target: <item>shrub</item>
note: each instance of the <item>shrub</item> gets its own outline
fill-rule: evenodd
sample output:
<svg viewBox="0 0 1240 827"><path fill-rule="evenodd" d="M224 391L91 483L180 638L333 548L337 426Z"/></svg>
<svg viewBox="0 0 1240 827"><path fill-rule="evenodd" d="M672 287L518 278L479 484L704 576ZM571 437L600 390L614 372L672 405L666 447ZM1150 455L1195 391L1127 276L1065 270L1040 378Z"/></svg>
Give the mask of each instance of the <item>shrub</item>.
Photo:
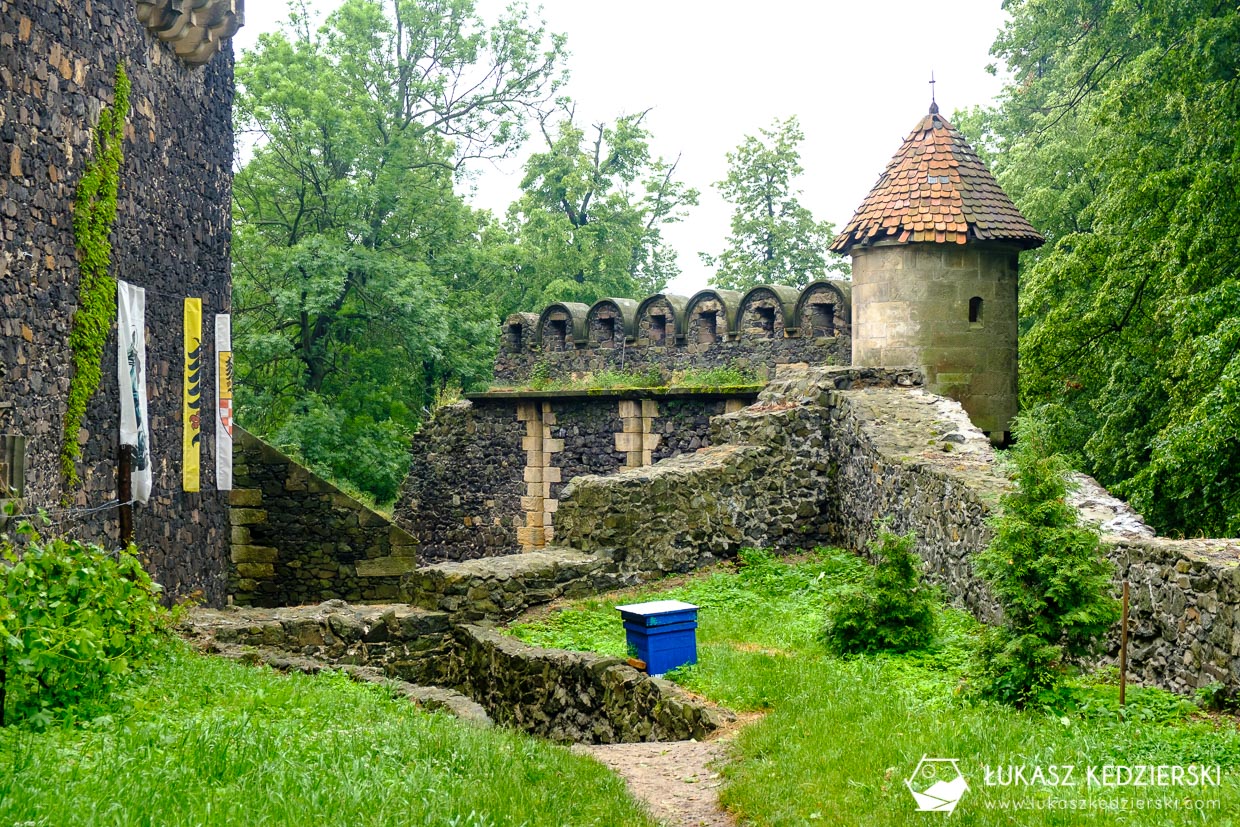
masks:
<svg viewBox="0 0 1240 827"><path fill-rule="evenodd" d="M973 669L981 694L1022 707L1056 687L1065 657L1082 657L1094 651L1105 632L1118 620L1119 604L1112 594L1113 568L1103 555L1097 530L1079 523L1076 511L1067 503L1068 483L1066 460L1048 450L1049 440L1046 427L1035 419L1024 417L1013 423L1018 443L1007 455L1016 488L1001 499L1000 515L993 520L994 535L990 545L973 559L976 572L987 582L1004 613L1002 629L990 636L978 652L978 661Z"/></svg>
<svg viewBox="0 0 1240 827"><path fill-rule="evenodd" d="M141 567L133 546L112 555L96 545L58 538L44 541L27 522L17 528L25 543L19 554L11 539L0 540L0 713L0 726L8 720L28 719L38 727L51 722L52 713L89 702L151 652L167 628L170 615L159 603L160 588Z"/></svg>
<svg viewBox="0 0 1240 827"><path fill-rule="evenodd" d="M851 585L827 611L825 638L833 649L844 654L888 650L902 652L925 646L933 636L935 624L934 610L935 598L932 588L921 582L919 561L913 551L915 539L912 533L902 536L894 534L885 524L879 524L877 539L871 543L871 552L878 560L858 582Z"/></svg>

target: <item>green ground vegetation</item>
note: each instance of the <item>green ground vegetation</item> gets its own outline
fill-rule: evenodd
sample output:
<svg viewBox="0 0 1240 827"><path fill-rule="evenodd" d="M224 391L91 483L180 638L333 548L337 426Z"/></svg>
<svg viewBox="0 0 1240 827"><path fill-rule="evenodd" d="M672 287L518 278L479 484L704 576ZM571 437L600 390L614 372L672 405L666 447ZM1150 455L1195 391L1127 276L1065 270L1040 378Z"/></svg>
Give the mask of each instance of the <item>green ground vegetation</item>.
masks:
<svg viewBox="0 0 1240 827"><path fill-rule="evenodd" d="M866 576L867 564L846 551L822 550L788 563L761 552L742 552L739 567L725 566L672 587L658 586L577 602L545 616L512 627L510 632L531 643L624 655L625 641L614 605L656 598L682 599L700 605L699 663L671 674L681 685L738 711L761 710L769 713L738 734L724 776L723 804L743 819L762 825L849 824L886 825L921 824L939 816L918 813L904 783L923 755L957 758L970 787L951 819L954 825L1235 824L1240 807L1240 738L1235 719L1206 717L1192 701L1157 689L1129 688L1127 707L1119 708L1114 670L1065 680L1050 705L1021 710L974 698L965 683L970 658L983 629L963 610L936 607L936 635L928 646L902 654L834 656L820 636L824 609ZM1105 790L1085 787L1004 787L984 784L986 766L1074 764L1083 782L1086 765L1193 763L1221 766L1221 787ZM1205 803L1206 810L1114 811L1100 808L1117 799ZM1051 803L1063 809L1019 809ZM1067 809L1082 800L1086 809Z"/></svg>
<svg viewBox="0 0 1240 827"><path fill-rule="evenodd" d="M16 726L0 730L0 824L223 826L417 825L481 827L496 825L654 825L626 793L623 782L594 761L517 732L476 728L439 713L426 713L378 686L356 684L337 674L287 675L196 654L180 643L172 643L113 697L110 714L37 732Z"/></svg>

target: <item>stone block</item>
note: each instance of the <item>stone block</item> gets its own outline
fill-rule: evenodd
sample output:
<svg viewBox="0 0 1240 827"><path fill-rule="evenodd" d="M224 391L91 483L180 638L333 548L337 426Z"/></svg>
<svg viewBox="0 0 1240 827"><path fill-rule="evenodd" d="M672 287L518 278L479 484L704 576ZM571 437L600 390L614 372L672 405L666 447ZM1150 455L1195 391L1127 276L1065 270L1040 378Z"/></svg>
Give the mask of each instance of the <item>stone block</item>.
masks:
<svg viewBox="0 0 1240 827"><path fill-rule="evenodd" d="M657 402L654 400L641 400L641 416L644 418L654 418L659 416L659 410Z"/></svg>
<svg viewBox="0 0 1240 827"><path fill-rule="evenodd" d="M542 442L542 438L539 434L534 436L522 436L521 446L523 451L541 451L543 447Z"/></svg>
<svg viewBox="0 0 1240 827"><path fill-rule="evenodd" d="M267 521L268 515L267 510L247 508L230 508L230 524L234 526L242 526L259 524Z"/></svg>
<svg viewBox="0 0 1240 827"><path fill-rule="evenodd" d="M639 433L619 433L615 435L615 446L616 450L624 452L638 451L642 450L644 434Z"/></svg>
<svg viewBox="0 0 1240 827"><path fill-rule="evenodd" d="M540 496L521 496L521 510L525 512L543 509L544 498Z"/></svg>
<svg viewBox="0 0 1240 827"><path fill-rule="evenodd" d="M278 552L276 548L263 546L247 545L232 545L230 550L232 563L275 563L278 558Z"/></svg>
<svg viewBox="0 0 1240 827"><path fill-rule="evenodd" d="M230 526L230 542L234 545L241 545L248 544L251 539L251 534L250 529L246 526Z"/></svg>
<svg viewBox="0 0 1240 827"><path fill-rule="evenodd" d="M641 406L639 400L621 400L619 403L619 416L623 419L637 418L641 416Z"/></svg>
<svg viewBox="0 0 1240 827"><path fill-rule="evenodd" d="M258 489L237 488L229 491L228 496L230 506L249 507L256 507L262 504L262 492Z"/></svg>
<svg viewBox="0 0 1240 827"><path fill-rule="evenodd" d="M371 559L356 560L355 567L358 577L383 577L410 574L418 568L416 558L404 556L391 556Z"/></svg>
<svg viewBox="0 0 1240 827"><path fill-rule="evenodd" d="M521 401L517 403L517 420L524 422L539 419L539 414L536 402Z"/></svg>
<svg viewBox="0 0 1240 827"><path fill-rule="evenodd" d="M262 579L274 577L275 573L274 566L268 563L237 563L236 570L239 576L243 578L254 579Z"/></svg>
<svg viewBox="0 0 1240 827"><path fill-rule="evenodd" d="M543 444L543 450L544 454L554 453L563 451L565 444L563 439L544 439Z"/></svg>
<svg viewBox="0 0 1240 827"><path fill-rule="evenodd" d="M533 466L527 465L524 470L523 475L523 480L528 483L537 483L543 481L543 468L538 466Z"/></svg>
<svg viewBox="0 0 1240 827"><path fill-rule="evenodd" d="M543 469L543 483L556 483L561 482L562 468L551 466Z"/></svg>

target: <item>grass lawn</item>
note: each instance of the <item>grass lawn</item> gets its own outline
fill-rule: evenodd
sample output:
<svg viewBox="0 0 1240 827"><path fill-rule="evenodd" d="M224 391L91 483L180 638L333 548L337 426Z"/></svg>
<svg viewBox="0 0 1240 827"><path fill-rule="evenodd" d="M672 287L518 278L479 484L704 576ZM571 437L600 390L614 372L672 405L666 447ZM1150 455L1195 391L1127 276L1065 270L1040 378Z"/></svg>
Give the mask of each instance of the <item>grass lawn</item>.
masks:
<svg viewBox="0 0 1240 827"><path fill-rule="evenodd" d="M16 727L0 728L0 825L71 827L78 825L280 825L416 825L488 827L492 825L654 825L628 795L622 782L599 764L520 733L478 729L443 715L422 712L407 701L393 699L380 687L356 684L339 675L285 675L194 654L176 643L114 699L110 716L35 732Z"/></svg>
<svg viewBox="0 0 1240 827"><path fill-rule="evenodd" d="M614 605L658 597L682 599L700 605L699 663L672 675L681 685L738 710L770 710L737 737L732 762L726 767L723 803L744 821L773 825L839 824L924 825L950 820L952 825L1240 824L1240 737L1235 720L1206 718L1192 702L1164 691L1129 687L1127 707L1121 715L1114 674L1079 677L1067 689L1060 709L1023 712L968 700L959 690L970 647L981 627L965 612L946 608L938 614L939 634L930 650L902 656L835 657L827 653L818 638L824 608L841 586L858 577L865 564L848 552L822 551L789 564L760 553L745 553L751 565L710 572L679 585L582 601L509 631L532 643L624 655L626 645ZM1088 786L1088 766L1162 764L1220 766L1220 786ZM953 815L919 812L905 783L922 757L955 758L969 785ZM1068 764L1074 768L1066 786L987 784L986 768L1025 766L1027 778L1040 766L1044 779L1053 764L1062 780Z"/></svg>

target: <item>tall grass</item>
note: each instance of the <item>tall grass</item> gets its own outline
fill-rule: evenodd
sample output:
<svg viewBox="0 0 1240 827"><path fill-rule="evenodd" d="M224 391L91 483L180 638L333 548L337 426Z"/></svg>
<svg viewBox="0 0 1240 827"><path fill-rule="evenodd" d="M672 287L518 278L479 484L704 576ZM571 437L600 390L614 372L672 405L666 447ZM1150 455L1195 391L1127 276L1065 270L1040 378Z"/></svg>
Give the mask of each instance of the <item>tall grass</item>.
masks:
<svg viewBox="0 0 1240 827"><path fill-rule="evenodd" d="M769 710L765 718L740 732L724 776L723 803L746 823L765 825L847 824L870 825L923 825L945 819L942 814L919 813L904 783L922 756L956 758L971 787L950 819L952 825L1171 825L1240 823L1240 736L1234 719L1205 719L1190 701L1157 689L1129 689L1127 708L1119 710L1114 673L1077 678L1060 694L1057 708L1022 712L990 703L973 703L960 691L968 656L982 629L970 615L955 609L938 609L937 636L928 648L901 655L831 656L821 639L825 608L846 584L859 578L866 564L847 552L823 551L791 565L750 551L738 571L716 571L679 586L584 602L511 631L529 641L621 654L625 643L614 604L667 597L700 604L699 663L672 674L683 685L738 710ZM1086 764L1220 764L1223 786L1203 789L1173 788L1002 787L984 784L986 766L1073 764L1083 781ZM1177 806L1200 801L1209 809L1090 810L1126 798L1130 807L1156 804L1165 797ZM1085 809L1012 809L1047 804Z"/></svg>
<svg viewBox="0 0 1240 827"><path fill-rule="evenodd" d="M595 762L515 732L477 729L440 714L425 713L377 687L355 684L340 676L286 676L194 654L176 644L116 701L113 714L76 726L36 733L15 728L0 729L0 824L69 825L193 825L252 827L260 825L470 825L652 825L616 777Z"/></svg>

